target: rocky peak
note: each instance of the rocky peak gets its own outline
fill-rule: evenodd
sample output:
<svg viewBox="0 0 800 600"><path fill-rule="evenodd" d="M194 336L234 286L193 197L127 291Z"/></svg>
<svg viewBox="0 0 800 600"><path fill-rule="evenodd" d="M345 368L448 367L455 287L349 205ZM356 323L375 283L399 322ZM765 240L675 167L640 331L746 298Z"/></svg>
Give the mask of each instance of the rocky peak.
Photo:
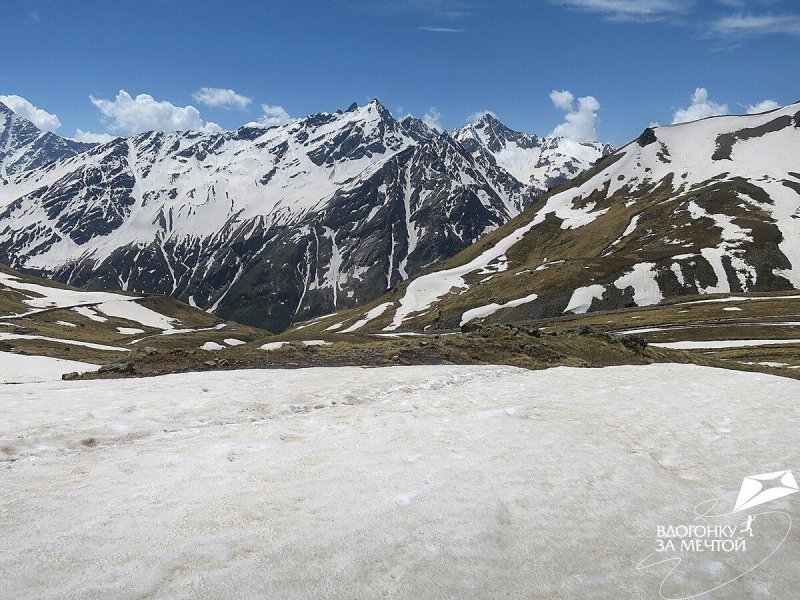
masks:
<svg viewBox="0 0 800 600"><path fill-rule="evenodd" d="M41 130L27 119L17 114L6 105L0 102L0 177L44 166L58 159L76 155L94 146L94 144L82 143L59 136L51 132Z"/></svg>

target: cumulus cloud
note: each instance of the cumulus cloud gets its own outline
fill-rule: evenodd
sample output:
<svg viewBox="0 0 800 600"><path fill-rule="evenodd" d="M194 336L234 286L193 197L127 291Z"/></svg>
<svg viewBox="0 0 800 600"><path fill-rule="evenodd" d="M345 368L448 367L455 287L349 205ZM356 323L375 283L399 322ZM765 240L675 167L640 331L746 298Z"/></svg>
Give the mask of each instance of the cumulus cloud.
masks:
<svg viewBox="0 0 800 600"><path fill-rule="evenodd" d="M222 127L218 124L214 122L206 122L201 131L205 133L220 133L224 131Z"/></svg>
<svg viewBox="0 0 800 600"><path fill-rule="evenodd" d="M577 108L575 107L573 94L568 91L561 91L553 90L550 95L551 100L556 108L565 112L565 121L554 128L550 135L580 142L593 141L597 139L596 127L598 120L597 112L601 107L600 103L592 96L578 98Z"/></svg>
<svg viewBox="0 0 800 600"><path fill-rule="evenodd" d="M761 113L777 109L782 106L776 101L767 99L753 105L749 105L747 108L747 114L754 114Z"/></svg>
<svg viewBox="0 0 800 600"><path fill-rule="evenodd" d="M75 141L87 143L104 143L112 140L116 137L107 133L98 133L86 131L80 129L76 129L76 134L72 137Z"/></svg>
<svg viewBox="0 0 800 600"><path fill-rule="evenodd" d="M497 118L497 114L494 111L486 109L487 110L477 111L469 115L466 120L467 123L474 123L478 121L482 118L487 115Z"/></svg>
<svg viewBox="0 0 800 600"><path fill-rule="evenodd" d="M149 94L139 94L134 98L124 90L120 90L113 101L90 96L90 100L100 111L103 119L111 132L127 135L153 130L164 131L195 130L202 130L205 124L196 108L190 105L183 107L175 105L168 101L157 101Z"/></svg>
<svg viewBox="0 0 800 600"><path fill-rule="evenodd" d="M52 132L56 131L61 125L59 118L54 114L48 112L35 106L29 100L17 95L0 95L0 101L4 104L16 114L27 119L40 129Z"/></svg>
<svg viewBox="0 0 800 600"><path fill-rule="evenodd" d="M262 114L260 118L256 121L258 124L270 126L284 125L292 121L292 119L287 111L281 106L275 105L261 104Z"/></svg>
<svg viewBox="0 0 800 600"><path fill-rule="evenodd" d="M444 129L441 123L441 114L435 107L431 107L425 114L422 119L425 124L429 127L438 131L443 131Z"/></svg>
<svg viewBox="0 0 800 600"><path fill-rule="evenodd" d="M572 110L574 99L574 95L568 91L561 91L553 90L550 94L550 98L554 105L559 109L566 112Z"/></svg>
<svg viewBox="0 0 800 600"><path fill-rule="evenodd" d="M706 117L729 114L728 104L720 104L710 100L708 92L706 88L697 88L692 96L690 106L676 110L674 114L672 123L675 124L698 120Z"/></svg>
<svg viewBox="0 0 800 600"><path fill-rule="evenodd" d="M216 88L208 87L202 87L191 95L196 101L209 107L220 108L236 108L243 110L252 102L252 98L247 97L238 93L231 89Z"/></svg>

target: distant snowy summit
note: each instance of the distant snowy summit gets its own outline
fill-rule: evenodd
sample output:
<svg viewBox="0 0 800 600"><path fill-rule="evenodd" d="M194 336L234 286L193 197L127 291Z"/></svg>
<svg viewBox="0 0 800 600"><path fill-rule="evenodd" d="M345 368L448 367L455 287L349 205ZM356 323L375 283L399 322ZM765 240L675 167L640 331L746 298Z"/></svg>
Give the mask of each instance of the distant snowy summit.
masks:
<svg viewBox="0 0 800 600"><path fill-rule="evenodd" d="M0 178L4 178L11 174L42 167L62 158L74 156L91 148L92 144L78 142L62 137L50 132L41 130L28 120L16 114L0 101Z"/></svg>
<svg viewBox="0 0 800 600"><path fill-rule="evenodd" d="M251 123L231 132L149 132L87 148L49 134L17 136L7 145L6 156L28 155L24 172L18 159L11 161L0 187L0 262L75 285L167 294L221 316L278 330L298 321L370 301L415 274L440 263L519 214L550 186L578 173L609 150L605 145L571 143L511 131L492 117L450 133L439 133L412 116L397 120L377 99L364 106L352 105L348 110L315 114L278 127ZM46 140L56 160L44 165L32 159L45 151L22 150L21 140ZM13 131L31 131L33 125L18 116L11 117Z"/></svg>
<svg viewBox="0 0 800 600"><path fill-rule="evenodd" d="M523 183L531 186L540 193L562 184L589 168L601 158L613 152L614 148L610 145L597 142L577 142L560 137L541 137L534 134L518 132L507 127L490 113L486 113L477 121L452 132L453 137L460 142L473 154L488 152L493 156L497 164Z"/></svg>

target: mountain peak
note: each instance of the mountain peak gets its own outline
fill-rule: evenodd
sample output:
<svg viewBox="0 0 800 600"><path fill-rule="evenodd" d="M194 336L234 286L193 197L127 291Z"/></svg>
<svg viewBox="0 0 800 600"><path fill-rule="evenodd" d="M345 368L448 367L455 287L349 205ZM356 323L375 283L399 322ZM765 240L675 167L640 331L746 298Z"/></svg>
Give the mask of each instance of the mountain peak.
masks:
<svg viewBox="0 0 800 600"><path fill-rule="evenodd" d="M389 110L376 98L374 98L366 105L367 111L374 111L378 113L383 119L389 119L394 120L394 118Z"/></svg>
<svg viewBox="0 0 800 600"><path fill-rule="evenodd" d="M484 125L495 126L499 126L506 127L496 116L494 113L487 111L482 114L477 120L473 122L473 125L483 124Z"/></svg>
<svg viewBox="0 0 800 600"><path fill-rule="evenodd" d="M452 136L464 145L473 155L485 152L490 153L501 167L522 183L533 187L537 193L541 193L562 183L586 169L603 156L611 152L611 148L599 143L579 144L565 144L561 138L542 138L535 134L516 131L506 126L492 113L486 112L477 120L464 127L451 132Z"/></svg>
<svg viewBox="0 0 800 600"><path fill-rule="evenodd" d="M348 112L350 113L358 111L359 109L374 110L384 111L388 111L384 105L376 98L370 99L370 101L363 105L359 105L358 101L354 101L344 112Z"/></svg>
<svg viewBox="0 0 800 600"><path fill-rule="evenodd" d="M424 123L424 121L410 114L408 114L399 121L403 129L414 139L418 141L430 139L437 135L437 132Z"/></svg>
<svg viewBox="0 0 800 600"><path fill-rule="evenodd" d="M19 115L4 103L0 103L0 177L44 166L61 158L73 156L90 148L95 145L79 142L61 137L54 133L42 130L23 116Z"/></svg>

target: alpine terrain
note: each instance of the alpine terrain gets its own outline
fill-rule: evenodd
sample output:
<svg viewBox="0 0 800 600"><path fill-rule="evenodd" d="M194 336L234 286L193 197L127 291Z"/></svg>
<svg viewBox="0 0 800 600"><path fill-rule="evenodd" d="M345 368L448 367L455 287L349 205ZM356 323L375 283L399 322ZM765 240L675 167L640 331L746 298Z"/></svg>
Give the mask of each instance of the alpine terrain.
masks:
<svg viewBox="0 0 800 600"><path fill-rule="evenodd" d="M442 262L516 216L552 184L572 176L609 151L605 145L580 145L513 132L489 117L451 134L434 131L412 116L397 121L376 99L365 106L352 105L347 111L317 114L276 127L251 123L232 132L152 132L117 139L36 169L9 174L0 189L0 259L14 268L78 286L166 294L226 318L279 331L292 323L373 300L420 271Z"/></svg>
<svg viewBox="0 0 800 600"><path fill-rule="evenodd" d="M487 150L494 158L496 163L520 181L531 186L539 193L543 193L564 183L589 168L598 160L614 151L610 145L596 142L578 142L559 137L544 138L533 134L514 131L507 127L489 112L473 123L453 132L453 137L463 144L475 156Z"/></svg>
<svg viewBox="0 0 800 600"><path fill-rule="evenodd" d="M73 156L91 148L93 144L77 142L37 128L33 123L23 117L19 116L0 101L0 183L5 183L5 178L11 174L41 167L62 158Z"/></svg>
<svg viewBox="0 0 800 600"><path fill-rule="evenodd" d="M653 305L670 296L800 289L800 104L754 115L715 117L684 124L646 129L639 137L566 185L541 197L520 216L455 257L442 269L419 276L364 309L331 317L315 327L364 331L456 328L477 319L492 322L536 319L602 310Z"/></svg>

